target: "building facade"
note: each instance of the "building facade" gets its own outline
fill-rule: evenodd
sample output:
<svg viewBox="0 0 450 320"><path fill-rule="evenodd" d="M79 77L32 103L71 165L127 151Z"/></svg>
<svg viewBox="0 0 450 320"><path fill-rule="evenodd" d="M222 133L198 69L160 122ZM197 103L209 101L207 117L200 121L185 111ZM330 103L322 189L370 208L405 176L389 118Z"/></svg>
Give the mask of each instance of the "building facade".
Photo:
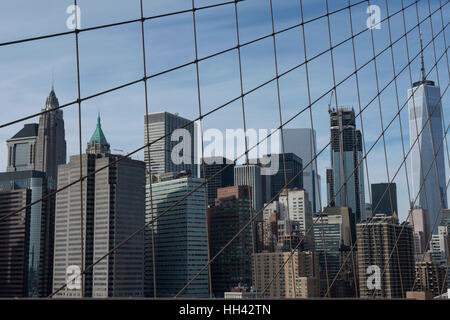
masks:
<svg viewBox="0 0 450 320"><path fill-rule="evenodd" d="M449 257L448 238L447 226L438 226L438 234L432 235L429 246L429 251L431 255L433 261L441 265L447 265Z"/></svg>
<svg viewBox="0 0 450 320"><path fill-rule="evenodd" d="M397 189L395 183L379 183L375 184L371 184L372 210L373 214L382 213L380 214L394 215L394 211L398 216L397 197Z"/></svg>
<svg viewBox="0 0 450 320"><path fill-rule="evenodd" d="M244 164L244 165L235 166L234 171L234 184L238 186L241 185L247 185L251 187L251 203L256 215L262 209L264 204L269 197L270 199L270 188L268 188L271 182L267 182L267 179L271 179L269 175L265 175L265 176L261 174L261 168L259 165L249 164L248 166ZM256 220L262 220L261 218Z"/></svg>
<svg viewBox="0 0 450 320"><path fill-rule="evenodd" d="M316 213L320 211L321 205L319 200L320 180L320 176L317 169L316 162L314 159L314 152L316 149L316 132L310 128L289 128L283 129L284 143L284 153L293 153L302 159L303 169L302 175L303 177L303 188L307 191L310 196L310 201L311 199L313 213ZM282 146L282 141L280 141L280 146ZM283 152L282 148L279 153Z"/></svg>
<svg viewBox="0 0 450 320"><path fill-rule="evenodd" d="M319 255L320 260L321 284L321 296L334 297L355 297L357 288L354 286L357 271L356 268L356 253L351 253L350 258L345 261L356 238L355 229L352 225L354 219L352 218L350 209L346 207L332 207L326 209L324 213L320 216L315 217L313 230L315 246L315 250ZM330 285L334 282L333 286L330 289Z"/></svg>
<svg viewBox="0 0 450 320"><path fill-rule="evenodd" d="M416 277L414 291L424 291L430 293L433 297L441 295L447 291L447 278L446 280L447 272L447 267L434 262L429 254L426 254L422 261L416 261L415 268L415 273Z"/></svg>
<svg viewBox="0 0 450 320"><path fill-rule="evenodd" d="M203 180L198 178L191 178L187 172L183 174L169 174L153 177L152 190L152 197L150 197L150 185L147 185L147 192L146 221L148 225L145 231L145 296L150 297L174 297L190 279L194 277L208 261L207 223L206 219L205 192L202 186ZM205 298L209 296L208 273L207 269L199 275L183 293L181 297L190 297ZM149 224L155 217L162 215L153 224ZM183 199L189 192L193 192L189 196Z"/></svg>
<svg viewBox="0 0 450 320"><path fill-rule="evenodd" d="M7 140L8 156L7 172L23 171L30 170L35 170L36 166L35 159L36 147L36 143L38 132L38 124L25 124L23 128L11 138Z"/></svg>
<svg viewBox="0 0 450 320"><path fill-rule="evenodd" d="M418 197L416 203L419 207L428 211L430 220L430 226L439 225L442 217L442 210L447 208L446 183L445 171L444 150L442 146L443 132L442 122L443 118L443 113L440 95L440 88L435 85L433 81L426 80L424 68L422 64L423 75L423 79L413 84L413 88L408 89L409 130L411 153L411 165L413 198ZM430 232L437 235L437 226Z"/></svg>
<svg viewBox="0 0 450 320"><path fill-rule="evenodd" d="M425 252L430 236L431 228L430 228L428 211L420 208L416 208L411 210L408 216L408 222L413 226L415 242L415 250L416 256L420 256Z"/></svg>
<svg viewBox="0 0 450 320"><path fill-rule="evenodd" d="M293 189L295 190L284 189L281 193L279 199L280 220L284 222L284 229L279 223L279 232L280 230L280 225L284 235L295 235L299 240L303 239L301 246L305 251L314 251L314 238L312 232L308 232L312 227L313 221L311 204L308 193L303 189Z"/></svg>
<svg viewBox="0 0 450 320"><path fill-rule="evenodd" d="M282 189L287 188L292 189L299 188L303 188L303 174L302 170L303 168L302 159L293 153L287 153L283 154L273 154L264 156L259 160L261 167L269 171L275 160L278 164L275 170L271 169L270 182L270 198L265 200L277 199Z"/></svg>
<svg viewBox="0 0 450 320"><path fill-rule="evenodd" d="M330 111L331 151L331 167L327 171L327 179L328 201L334 206L351 208L357 223L366 218L365 217L364 167L362 159L362 136L360 131L356 129L355 113L353 109L338 108Z"/></svg>
<svg viewBox="0 0 450 320"><path fill-rule="evenodd" d="M212 258L248 223L251 217L251 207L249 199L249 195L250 191L248 186L232 186L225 188L219 188L215 206L209 209L209 218L210 250ZM212 290L215 297L224 297L224 293L229 291L233 288L240 285L248 287L252 286L252 273L251 275L252 261L251 259L253 250L252 243L252 227L250 223L247 228L218 256L211 266L212 286Z"/></svg>
<svg viewBox="0 0 450 320"><path fill-rule="evenodd" d="M145 119L145 144L151 143L150 148L144 149L145 161L150 167L153 174L158 174L172 172L190 171L192 177L197 178L196 143L196 136L195 125L190 120L183 118L176 114L172 114L168 112L159 112L150 114ZM150 149L150 156L148 151Z"/></svg>
<svg viewBox="0 0 450 320"><path fill-rule="evenodd" d="M200 170L200 174L202 179L208 180L207 185L207 202L208 206L213 206L216 200L217 196L217 190L224 187L233 186L234 184L234 162L228 159L221 157L212 157L203 159Z"/></svg>
<svg viewBox="0 0 450 320"><path fill-rule="evenodd" d="M406 291L411 291L414 283L415 273L415 263L414 250L413 229L409 224L405 225L399 225L398 219L395 215L390 217L382 214L377 214L371 219L357 225L358 269L360 298L406 298ZM373 273L379 271L380 282L376 281L372 282L369 278Z"/></svg>
<svg viewBox="0 0 450 320"><path fill-rule="evenodd" d="M53 187L56 186L58 166L66 163L66 148L65 131L63 115L63 111L60 109L54 109L59 107L59 103L53 88L52 89L48 98L47 98L45 107L42 111L47 111L40 116L39 121L38 133L36 143L36 160L36 170L45 172L49 181Z"/></svg>
<svg viewBox="0 0 450 320"><path fill-rule="evenodd" d="M79 155L72 156L69 163L58 167L58 189L64 188L80 178L80 164L83 169L82 174L87 177L81 186L79 182L59 192L56 197L55 239L53 289L57 291L65 284L72 269L84 270L96 261L101 260L94 267L90 269L81 277L80 286L67 286L56 294L54 298L77 298L88 297L97 298L120 297L144 297L144 236L141 232L105 258L99 260L134 232L144 225L145 217L145 175L146 167L144 162L111 154L109 145L102 131L99 117L96 129L81 160Z"/></svg>
<svg viewBox="0 0 450 320"><path fill-rule="evenodd" d="M264 297L269 298L312 298L320 296L319 287L320 276L319 273L319 259L317 254L313 252L303 252L296 250L291 257L291 252L285 252L281 251L275 252L264 252L255 254L255 264L253 270L253 279L255 288L258 293L264 293Z"/></svg>
<svg viewBox="0 0 450 320"><path fill-rule="evenodd" d="M0 218L15 213L0 224L0 297L28 297L32 298L48 296L51 292L53 255L53 213L52 200L48 198L17 213L16 211L44 197L48 194L46 175L42 172L34 171L20 171L16 172L0 173Z"/></svg>

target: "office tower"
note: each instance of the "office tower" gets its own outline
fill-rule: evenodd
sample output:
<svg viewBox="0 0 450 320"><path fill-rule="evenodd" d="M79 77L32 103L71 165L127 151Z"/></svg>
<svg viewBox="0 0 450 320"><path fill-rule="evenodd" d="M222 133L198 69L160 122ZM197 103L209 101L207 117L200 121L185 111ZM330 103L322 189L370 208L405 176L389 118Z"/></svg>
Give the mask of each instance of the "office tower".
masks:
<svg viewBox="0 0 450 320"><path fill-rule="evenodd" d="M397 215L389 216L381 214L376 214L373 218L357 225L358 270L360 295L361 298L368 298L372 297L379 298L402 298L406 297L406 292L411 290L414 282L415 274L414 244L413 237L413 229L409 224L403 225L399 225ZM376 281L377 269L381 278L379 283Z"/></svg>
<svg viewBox="0 0 450 320"><path fill-rule="evenodd" d="M319 259L317 254L313 252L302 252L296 249L294 253L291 257L291 252L264 252L255 254L255 264L253 270L253 280L257 292L260 293L267 287L264 297L269 298L308 298L319 297Z"/></svg>
<svg viewBox="0 0 450 320"><path fill-rule="evenodd" d="M36 141L38 133L38 124L25 124L24 127L11 138L7 140L8 155L7 172L23 171L35 169L35 159Z"/></svg>
<svg viewBox="0 0 450 320"><path fill-rule="evenodd" d="M411 210L408 216L408 222L413 226L415 242L415 251L416 255L422 255L426 249L427 243L430 238L430 229L428 211L420 208L416 208Z"/></svg>
<svg viewBox="0 0 450 320"><path fill-rule="evenodd" d="M59 107L59 102L52 87L49 97L47 98L45 107L42 112L47 111L40 116L39 121L38 133L36 143L36 160L35 158L36 165L35 169L46 173L49 181L54 188L57 182L57 175L58 165L65 164L66 162L66 147L65 132L63 116L63 111L59 109L52 110Z"/></svg>
<svg viewBox="0 0 450 320"><path fill-rule="evenodd" d="M426 253L424 257L423 261L416 261L415 266L415 285L414 290L419 291L423 291L428 292L432 294L432 296L438 296L447 291L446 271L447 267L434 262L433 261L430 254Z"/></svg>
<svg viewBox="0 0 450 320"><path fill-rule="evenodd" d="M285 222L284 230L284 235L293 235L297 236L299 240L304 239L300 247L307 251L314 251L314 241L312 232L308 232L312 226L312 211L308 193L303 189L293 189L295 190L284 189L281 193L279 198L280 212L280 220Z"/></svg>
<svg viewBox="0 0 450 320"><path fill-rule="evenodd" d="M82 174L87 177L81 186L77 183L59 192L56 197L55 238L55 248L53 290L59 290L65 283L74 267L83 270L98 260L145 224L145 163L109 153L110 149L102 130L99 116L96 130L88 143L86 151L81 157ZM86 273L80 287L67 287L56 293L55 298L73 298L88 297L97 298L120 297L142 297L144 277L144 237L141 233L136 235L125 244L102 260ZM80 155L73 155L68 164L60 165L58 169L58 190L80 179Z"/></svg>
<svg viewBox="0 0 450 320"><path fill-rule="evenodd" d="M46 199L17 213L8 218L0 224L0 297L45 297L51 294L53 254L53 211L51 199ZM21 171L15 172L0 173L0 219L40 199L48 194L46 174L36 171Z"/></svg>
<svg viewBox="0 0 450 320"><path fill-rule="evenodd" d="M213 206L217 197L217 189L234 185L234 162L228 159L221 157L208 157L210 158L205 158L201 165L200 172L201 178L206 179L204 180L210 179L207 183L207 202L209 206Z"/></svg>
<svg viewBox="0 0 450 320"><path fill-rule="evenodd" d="M147 188L146 224L156 217L160 216L153 225L149 225L145 231L146 262L145 279L145 296L150 297L174 297L200 270L208 261L207 225L205 207L205 196L202 179L189 177L189 172L169 173L152 176L152 195L153 201L151 205L149 184ZM208 269L204 270L180 296L203 298L209 297L208 282ZM156 284L154 280L154 273L156 277ZM189 196L183 199L190 192Z"/></svg>
<svg viewBox="0 0 450 320"><path fill-rule="evenodd" d="M150 141L150 157L149 159L148 148L144 149L147 166L151 163L151 169L153 174L184 171L189 169L192 177L197 178L196 145L196 138L195 125L189 120L181 117L177 114L172 114L168 112L150 113L145 119L145 144L149 143L148 138Z"/></svg>
<svg viewBox="0 0 450 320"><path fill-rule="evenodd" d="M375 214L380 213L388 215L393 215L395 211L398 215L397 200L397 192L395 183L379 183L375 184L371 184L372 209Z"/></svg>
<svg viewBox="0 0 450 320"><path fill-rule="evenodd" d="M314 225L313 230L315 246L315 250L319 255L320 260L321 296L325 296L328 290L329 285L334 281L334 285L330 288L329 297L355 297L355 285L354 285L356 269L356 253L345 261L356 238L353 223L354 219L351 215L351 210L346 207L330 207L325 209L323 214L314 218Z"/></svg>
<svg viewBox="0 0 450 320"><path fill-rule="evenodd" d="M414 199L418 195L416 203L420 208L428 210L431 226L437 221L436 226L440 223L443 209L447 208L446 183L445 173L444 150L442 143L443 135L443 130L442 126L443 114L440 96L440 88L432 81L426 79L423 55L422 56L422 80L414 83L412 88L408 89L409 131L410 137L411 157L412 186ZM437 234L437 226L430 233Z"/></svg>
<svg viewBox="0 0 450 320"><path fill-rule="evenodd" d="M281 190L285 188L293 189L298 188L303 188L302 159L293 153L286 153L284 154L275 154L263 156L258 162L260 163L261 167L271 171L270 180L270 198L265 200L267 201L278 197ZM278 165L274 167L274 161L278 163ZM285 185L289 183L289 186Z"/></svg>
<svg viewBox="0 0 450 320"><path fill-rule="evenodd" d="M261 175L261 168L259 165L249 164L247 168L246 164L235 166L234 171L234 185L247 185L251 187L251 202L256 215L261 210L266 199L270 197L270 193L265 194L266 189L264 187L263 182L266 178L271 176L265 176Z"/></svg>
<svg viewBox="0 0 450 320"><path fill-rule="evenodd" d="M433 261L439 264L444 265L448 264L449 254L447 226L438 226L438 234L433 234L430 243L429 250L431 254Z"/></svg>
<svg viewBox="0 0 450 320"><path fill-rule="evenodd" d="M302 174L303 176L303 188L309 193L311 201L313 213L316 213L320 211L321 205L319 201L320 179L314 158L314 151L316 148L316 131L313 136L313 130L309 128L289 128L287 129L283 129L284 142L284 153L293 153L302 159L304 169ZM281 141L280 142L280 146L282 146ZM314 139L314 145L312 144ZM282 148L280 152L283 152Z"/></svg>
<svg viewBox="0 0 450 320"><path fill-rule="evenodd" d="M327 170L327 179L328 203L332 202L332 206L345 206L351 208L357 223L365 218L364 172L362 158L362 138L360 130L356 130L355 113L353 109L340 108L329 110L330 116L331 146L331 168Z"/></svg>
<svg viewBox="0 0 450 320"><path fill-rule="evenodd" d="M249 186L232 186L217 189L217 199L214 207L209 208L210 251L212 258L248 223L251 217L251 207L249 197ZM223 297L224 293L239 285L250 287L252 283L252 279L251 268L252 264L251 257L253 251L252 244L252 228L250 224L217 258L211 266L212 286L213 293L215 297Z"/></svg>

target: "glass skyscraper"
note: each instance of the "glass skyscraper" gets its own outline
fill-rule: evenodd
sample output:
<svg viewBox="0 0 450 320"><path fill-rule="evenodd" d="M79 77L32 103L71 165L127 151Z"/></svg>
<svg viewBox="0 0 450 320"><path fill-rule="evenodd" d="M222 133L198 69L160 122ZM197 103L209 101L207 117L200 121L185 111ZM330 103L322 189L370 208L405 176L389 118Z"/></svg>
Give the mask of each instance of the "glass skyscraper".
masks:
<svg viewBox="0 0 450 320"><path fill-rule="evenodd" d="M195 191L193 190L202 185L203 179L193 178L175 173L169 173L154 176L151 187L153 203L151 207L150 184L147 185L146 223L164 213L154 224L147 227L145 231L145 297L174 297L189 280L193 278L208 261L208 252L205 195L205 191L202 186ZM180 296L185 297L208 298L208 269L205 269ZM154 281L153 265L155 267L156 283ZM193 192L186 199L182 200L189 192Z"/></svg>
<svg viewBox="0 0 450 320"><path fill-rule="evenodd" d="M309 128L289 128L283 129L284 143L284 153L293 153L301 158L303 167L302 178L302 184L304 189L308 192L312 206L313 213L319 212L321 207L319 200L320 179L314 158L314 151L316 148L316 132ZM281 134L280 139L281 141Z"/></svg>
<svg viewBox="0 0 450 320"><path fill-rule="evenodd" d="M398 216L397 195L396 183L378 183L376 184L371 184L371 191L372 203L371 207L374 214L381 213L392 216L395 212Z"/></svg>
<svg viewBox="0 0 450 320"><path fill-rule="evenodd" d="M172 172L178 172L188 170L191 172L191 176L196 178L198 169L196 154L196 125L189 120L179 116L178 114L172 114L167 112L152 113L145 117L145 143L151 142L150 148L145 147L144 154L146 164L151 166L152 174Z"/></svg>
<svg viewBox="0 0 450 320"><path fill-rule="evenodd" d="M53 249L53 238L52 201L48 198L6 219L0 226L0 297L45 297L50 294L52 277ZM12 213L44 197L48 193L46 176L44 172L33 171L14 172L0 173L0 218Z"/></svg>
<svg viewBox="0 0 450 320"><path fill-rule="evenodd" d="M364 220L365 216L364 170L362 159L362 136L360 131L356 130L355 113L353 109L337 108L330 111L331 151L331 168L327 170L327 179L328 201L332 206L343 207L350 207L357 222Z"/></svg>
<svg viewBox="0 0 450 320"><path fill-rule="evenodd" d="M431 233L436 234L442 215L442 210L447 207L445 168L442 119L442 106L440 96L440 88L435 86L434 82L425 79L425 73L423 67L423 79L413 84L413 88L408 90L409 126L411 153L411 164L413 195L413 200L417 198L415 206L428 210L430 221L430 226L435 226Z"/></svg>

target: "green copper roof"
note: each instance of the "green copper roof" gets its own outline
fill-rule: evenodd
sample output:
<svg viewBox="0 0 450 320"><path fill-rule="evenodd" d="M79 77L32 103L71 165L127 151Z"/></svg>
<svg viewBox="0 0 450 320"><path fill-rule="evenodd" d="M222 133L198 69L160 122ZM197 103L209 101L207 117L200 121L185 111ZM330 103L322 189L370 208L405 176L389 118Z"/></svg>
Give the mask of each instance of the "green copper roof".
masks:
<svg viewBox="0 0 450 320"><path fill-rule="evenodd" d="M108 145L108 143L104 134L101 127L101 120L100 115L99 113L97 120L97 125L96 129L93 134L89 142L90 145L94 140L97 144L104 145Z"/></svg>

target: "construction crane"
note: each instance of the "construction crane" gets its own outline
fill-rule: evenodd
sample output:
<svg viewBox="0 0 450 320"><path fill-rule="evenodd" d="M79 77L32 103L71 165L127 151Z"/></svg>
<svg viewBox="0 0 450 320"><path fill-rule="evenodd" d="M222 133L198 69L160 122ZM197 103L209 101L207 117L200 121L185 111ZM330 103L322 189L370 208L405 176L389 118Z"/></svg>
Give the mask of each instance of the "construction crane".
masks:
<svg viewBox="0 0 450 320"><path fill-rule="evenodd" d="M334 90L333 90L330 96L330 101L328 105L328 112L331 113L332 111L331 106L333 97L335 93Z"/></svg>

